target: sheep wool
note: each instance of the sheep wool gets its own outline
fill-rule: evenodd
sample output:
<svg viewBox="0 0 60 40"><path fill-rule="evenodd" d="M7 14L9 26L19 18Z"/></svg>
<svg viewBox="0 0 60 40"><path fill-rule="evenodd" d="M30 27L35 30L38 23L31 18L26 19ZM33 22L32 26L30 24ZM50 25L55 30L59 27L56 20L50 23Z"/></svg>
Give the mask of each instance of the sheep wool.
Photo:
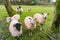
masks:
<svg viewBox="0 0 60 40"><path fill-rule="evenodd" d="M32 30L36 28L36 24L33 18L29 16L27 17L26 17L24 21L25 25L27 28L27 29L31 29Z"/></svg>
<svg viewBox="0 0 60 40"><path fill-rule="evenodd" d="M12 35L12 36L16 37L14 36L20 36L22 33L22 25L20 31L16 30L16 27L13 26L14 24L19 23L17 20L12 20L9 27L9 30Z"/></svg>
<svg viewBox="0 0 60 40"><path fill-rule="evenodd" d="M23 8L16 8L16 11L19 12L23 12Z"/></svg>
<svg viewBox="0 0 60 40"><path fill-rule="evenodd" d="M18 14L15 15L10 18L14 20L19 20L20 19L20 15Z"/></svg>
<svg viewBox="0 0 60 40"><path fill-rule="evenodd" d="M31 11L33 9L29 8L28 7L28 11Z"/></svg>
<svg viewBox="0 0 60 40"><path fill-rule="evenodd" d="M42 14L38 14L38 13L34 15L34 20L35 18L37 23L38 22L40 24L44 24L45 20Z"/></svg>

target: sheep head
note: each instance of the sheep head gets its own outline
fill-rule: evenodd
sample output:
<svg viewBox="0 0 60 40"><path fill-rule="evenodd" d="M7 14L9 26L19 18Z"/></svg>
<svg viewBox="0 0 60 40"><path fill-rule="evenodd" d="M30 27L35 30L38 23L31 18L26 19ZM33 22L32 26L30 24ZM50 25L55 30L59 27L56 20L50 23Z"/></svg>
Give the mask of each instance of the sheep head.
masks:
<svg viewBox="0 0 60 40"><path fill-rule="evenodd" d="M49 13L42 13L43 17L46 19L48 17Z"/></svg>
<svg viewBox="0 0 60 40"><path fill-rule="evenodd" d="M18 14L15 15L11 17L7 17L7 21L8 23L12 21L10 20L19 20L20 19L20 15Z"/></svg>
<svg viewBox="0 0 60 40"><path fill-rule="evenodd" d="M12 19L19 20L20 19L20 15L18 14L15 15L10 18Z"/></svg>

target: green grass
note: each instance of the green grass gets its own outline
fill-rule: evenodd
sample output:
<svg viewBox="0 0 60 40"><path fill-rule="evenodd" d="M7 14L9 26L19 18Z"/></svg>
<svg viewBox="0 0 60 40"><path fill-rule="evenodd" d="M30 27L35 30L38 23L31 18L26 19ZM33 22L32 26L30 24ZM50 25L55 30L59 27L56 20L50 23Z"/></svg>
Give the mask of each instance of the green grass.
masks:
<svg viewBox="0 0 60 40"><path fill-rule="evenodd" d="M46 7L40 6L23 6L21 7L25 10L24 11L21 16L20 21L20 22L24 24L24 20L26 16L32 16L33 17L35 13L43 13L44 12L49 13L49 15L47 19L46 18L46 23L44 25L44 31L40 31L39 28L40 28L38 23L36 27L37 27L34 31L33 29L33 33L32 37L30 37L26 36L28 32L25 30L27 30L25 26L23 24L23 33L21 37L18 39L23 40L49 40L49 39L46 35L46 34L49 35L46 33L50 33L51 32L51 28L53 17L54 11L54 7L48 7L44 6ZM11 34L9 32L9 25L6 21L6 17L8 17L7 11L6 10L4 6L2 5L0 5L0 19L1 23L0 21L1 26L0 31L1 34L3 39L11 40L15 40L15 38L11 36ZM29 13L27 9L30 7L32 8L32 11L30 12ZM16 7L19 7L17 6L12 6L12 7L15 11Z"/></svg>

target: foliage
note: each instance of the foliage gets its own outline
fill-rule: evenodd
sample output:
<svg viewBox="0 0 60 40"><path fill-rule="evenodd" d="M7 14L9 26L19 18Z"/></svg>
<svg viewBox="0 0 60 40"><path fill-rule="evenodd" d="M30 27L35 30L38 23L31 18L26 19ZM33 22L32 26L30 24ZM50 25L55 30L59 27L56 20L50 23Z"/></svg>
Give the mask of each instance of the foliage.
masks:
<svg viewBox="0 0 60 40"><path fill-rule="evenodd" d="M13 16L13 15L18 13L16 11L12 9L11 4L9 1L10 0L4 0L4 4L7 11L9 15L9 16Z"/></svg>
<svg viewBox="0 0 60 40"><path fill-rule="evenodd" d="M40 0L14 0L10 1L12 5L24 5L22 4L27 5L40 5L45 4L44 1ZM0 4L3 4L3 1L5 0L0 0ZM45 3L49 4L50 2L50 0L49 0ZM25 1L27 2L24 2Z"/></svg>

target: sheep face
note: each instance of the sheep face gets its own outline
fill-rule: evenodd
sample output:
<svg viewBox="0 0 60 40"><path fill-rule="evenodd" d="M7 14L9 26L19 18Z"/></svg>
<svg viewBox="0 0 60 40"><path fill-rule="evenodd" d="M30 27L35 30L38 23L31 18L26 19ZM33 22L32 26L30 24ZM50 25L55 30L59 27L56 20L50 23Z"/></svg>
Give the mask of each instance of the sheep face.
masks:
<svg viewBox="0 0 60 40"><path fill-rule="evenodd" d="M19 23L17 23L12 26L16 27L17 31L20 31L21 27L21 24Z"/></svg>
<svg viewBox="0 0 60 40"><path fill-rule="evenodd" d="M37 13L34 15L34 19L37 23L41 18L43 18L42 14Z"/></svg>
<svg viewBox="0 0 60 40"><path fill-rule="evenodd" d="M25 25L27 28L27 29L31 29L31 30L37 27L35 27L36 25L34 19L31 17L26 17L24 21Z"/></svg>
<svg viewBox="0 0 60 40"><path fill-rule="evenodd" d="M22 25L16 20L12 20L10 23L9 30L12 36L17 37L15 36L20 36L22 33Z"/></svg>
<svg viewBox="0 0 60 40"><path fill-rule="evenodd" d="M31 26L33 27L37 26L35 25L35 21L36 20L32 19L29 21L31 22Z"/></svg>
<svg viewBox="0 0 60 40"><path fill-rule="evenodd" d="M19 12L23 12L23 9L21 8L17 8L16 11Z"/></svg>
<svg viewBox="0 0 60 40"><path fill-rule="evenodd" d="M42 13L45 20L47 18L49 14L45 13Z"/></svg>

